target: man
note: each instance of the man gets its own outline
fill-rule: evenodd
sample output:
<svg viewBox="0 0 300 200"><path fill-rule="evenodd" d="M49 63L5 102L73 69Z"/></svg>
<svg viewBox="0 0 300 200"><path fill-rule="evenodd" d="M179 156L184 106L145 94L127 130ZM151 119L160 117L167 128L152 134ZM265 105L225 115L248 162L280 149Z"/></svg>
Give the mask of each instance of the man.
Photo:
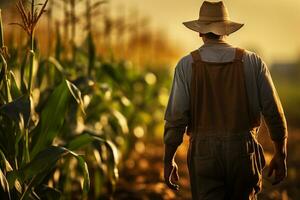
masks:
<svg viewBox="0 0 300 200"><path fill-rule="evenodd" d="M226 36L240 29L244 25L230 21L227 10L222 2L205 2L201 6L199 19L183 23L186 27L199 33L202 38L204 45L189 55L182 58L176 67L171 93L165 115L165 124L164 141L165 145L164 166L164 176L166 184L172 189L178 190L179 186L175 182L179 181L178 168L174 159L177 148L182 142L183 135L186 131L190 138L188 157L188 166L193 200L235 200L256 199L256 194L261 190L262 182L262 171L265 165L265 161L262 148L256 139L262 115L268 127L269 132L274 145L275 152L269 167L269 176L275 174L274 184L278 184L286 177L287 171L286 163L287 127L283 110L266 64L256 54L249 51L234 47L226 43Z"/></svg>

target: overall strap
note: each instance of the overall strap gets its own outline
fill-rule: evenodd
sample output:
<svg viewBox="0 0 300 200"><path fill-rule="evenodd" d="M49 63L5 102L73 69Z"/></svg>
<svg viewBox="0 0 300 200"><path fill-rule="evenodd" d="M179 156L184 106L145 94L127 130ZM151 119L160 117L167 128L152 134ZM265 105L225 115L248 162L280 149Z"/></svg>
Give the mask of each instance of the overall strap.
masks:
<svg viewBox="0 0 300 200"><path fill-rule="evenodd" d="M235 59L233 60L238 61L242 61L244 53L244 49L238 48L236 48L235 53Z"/></svg>
<svg viewBox="0 0 300 200"><path fill-rule="evenodd" d="M193 62L195 63L202 60L201 59L201 58L199 50L198 49L192 52L191 53L192 59L193 57Z"/></svg>

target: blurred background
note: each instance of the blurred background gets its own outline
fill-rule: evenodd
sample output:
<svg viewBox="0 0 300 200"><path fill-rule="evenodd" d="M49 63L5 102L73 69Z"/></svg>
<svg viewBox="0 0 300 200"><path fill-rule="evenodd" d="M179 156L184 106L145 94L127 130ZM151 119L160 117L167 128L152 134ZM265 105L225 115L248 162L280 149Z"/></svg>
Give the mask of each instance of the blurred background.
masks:
<svg viewBox="0 0 300 200"><path fill-rule="evenodd" d="M197 0L183 1L159 0L48 0L46 7L46 11L38 22L34 38L34 48L36 64L33 70L32 100L35 107L35 116L31 112L32 131L43 117L43 111L51 94L64 78L72 83L80 92L62 115L63 122L55 135L47 143L67 147L80 146L79 150L74 148L86 161L90 175L90 189L88 195L88 199L191 199L186 162L186 154L188 142L187 136L177 155L181 176L179 192L174 192L166 188L162 180L163 134L163 115L166 107L174 69L179 59L202 45L202 41L198 34L183 27L182 22L197 19L200 7L203 1ZM289 127L288 178L277 186L272 186L269 178L265 177L264 188L259 197L264 200L300 199L300 159L299 155L300 129L300 36L300 0L270 1L253 0L249 1L224 0L232 20L246 24L242 29L228 37L229 43L258 53L269 67L285 111ZM22 23L25 17L19 14L14 0L0 0L0 6L2 13L4 40L8 49L7 64L13 75L17 88L27 87L31 74L28 60L29 38L27 33L18 25L12 23ZM61 160L47 173L47 177L41 182L48 187L54 187L61 191L60 195L67 199L80 199L80 181L76 175L81 173L73 166L71 175L65 171L68 160ZM265 150L267 162L271 159L273 148L266 127L262 126L259 139ZM96 136L108 142L98 145L86 144L87 138L80 138L85 134ZM44 0L36 0L34 5L37 10L42 8ZM24 8L30 11L32 1L22 1ZM30 144L34 150L35 143L29 140ZM0 103L5 106L9 101Z"/></svg>

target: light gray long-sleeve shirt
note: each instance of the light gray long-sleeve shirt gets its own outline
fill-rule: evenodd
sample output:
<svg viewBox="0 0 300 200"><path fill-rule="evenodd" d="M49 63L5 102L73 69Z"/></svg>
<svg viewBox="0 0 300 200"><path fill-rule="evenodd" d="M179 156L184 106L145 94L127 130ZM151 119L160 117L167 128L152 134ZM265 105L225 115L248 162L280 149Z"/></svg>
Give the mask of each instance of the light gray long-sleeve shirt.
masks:
<svg viewBox="0 0 300 200"><path fill-rule="evenodd" d="M266 65L260 57L254 53L246 50L243 57L245 78L247 93L249 100L249 106L253 115L258 117L263 116L268 127L271 139L275 141L282 140L287 137L287 125L282 106L275 88L269 71ZM180 60L176 67L170 96L167 108L165 114L165 120L164 143L170 145L179 145L182 143L183 135L189 122L190 112L190 86L192 75L192 66L193 60L190 54ZM211 43L209 44L205 44L199 48L200 54L203 61L212 62L228 62L233 60L235 56L235 47L225 43Z"/></svg>

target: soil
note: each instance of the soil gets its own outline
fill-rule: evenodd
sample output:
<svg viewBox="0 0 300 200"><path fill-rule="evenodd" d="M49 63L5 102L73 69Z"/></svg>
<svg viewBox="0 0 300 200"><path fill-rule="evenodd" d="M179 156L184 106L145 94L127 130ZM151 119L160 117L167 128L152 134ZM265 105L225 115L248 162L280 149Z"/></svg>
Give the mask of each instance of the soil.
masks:
<svg viewBox="0 0 300 200"><path fill-rule="evenodd" d="M186 155L188 144L188 138L185 138L183 143L177 151L176 160L179 169L180 181L179 180L180 190L178 191L174 191L168 188L165 184L163 180L163 145L162 140L148 140L144 143L145 147L143 151L139 153L134 150L130 156L130 159L126 161L124 169L121 170L120 175L120 179L117 185L117 190L114 199L123 200L163 200L167 199L170 200L174 199L191 200L191 195L189 185L189 178L188 171L186 163Z"/></svg>

